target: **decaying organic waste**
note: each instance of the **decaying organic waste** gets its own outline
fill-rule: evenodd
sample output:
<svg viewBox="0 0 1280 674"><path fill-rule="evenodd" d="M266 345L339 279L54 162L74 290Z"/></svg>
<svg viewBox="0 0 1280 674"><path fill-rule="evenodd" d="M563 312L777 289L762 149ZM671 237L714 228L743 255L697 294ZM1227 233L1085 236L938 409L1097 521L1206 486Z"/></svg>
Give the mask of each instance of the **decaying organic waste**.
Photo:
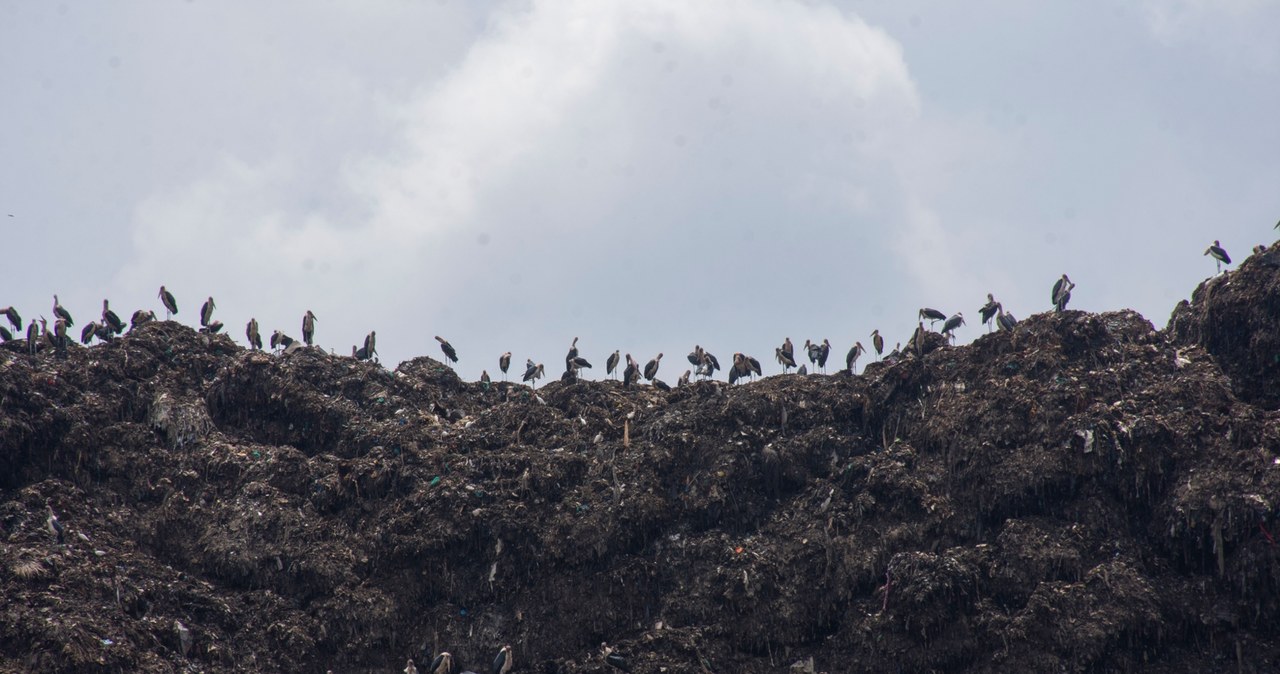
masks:
<svg viewBox="0 0 1280 674"><path fill-rule="evenodd" d="M511 643L516 672L606 672L599 645L607 641L637 672L1102 671L1191 672L1280 670L1280 521L1280 247L1200 286L1161 332L1135 312L1041 314L957 348L934 335L897 363L872 363L859 376L776 376L744 385L705 382L667 392L606 382L549 383L535 391L521 385L466 383L430 357L404 362L396 371L307 348L275 357L165 320L146 324L107 345L28 355L19 341L0 346L0 671L401 671L411 657L421 670L442 649L462 667L485 672L501 645Z"/></svg>

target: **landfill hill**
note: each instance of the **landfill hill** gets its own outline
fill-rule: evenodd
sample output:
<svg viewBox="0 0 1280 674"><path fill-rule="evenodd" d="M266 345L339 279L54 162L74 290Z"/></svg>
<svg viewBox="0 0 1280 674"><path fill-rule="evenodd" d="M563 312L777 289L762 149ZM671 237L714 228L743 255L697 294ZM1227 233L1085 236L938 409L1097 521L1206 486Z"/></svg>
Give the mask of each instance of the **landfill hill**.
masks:
<svg viewBox="0 0 1280 674"><path fill-rule="evenodd" d="M774 376L735 386L709 381L667 391L609 381L547 383L535 391L519 384L463 382L437 360L417 357L394 370L306 348L284 355L250 351L170 321L145 324L109 344L29 355L20 340L0 349L0 672L400 672L411 657L423 673L432 654L448 649L460 668L486 672L501 644L512 644L516 672L606 673L600 643L613 645L635 672L683 674L791 672L1280 672L1280 417L1280 249L1279 244L1199 286L1161 331L1135 312L1041 314L957 348L931 333L894 362L871 362L860 375ZM62 544L47 528L47 503L64 527Z"/></svg>

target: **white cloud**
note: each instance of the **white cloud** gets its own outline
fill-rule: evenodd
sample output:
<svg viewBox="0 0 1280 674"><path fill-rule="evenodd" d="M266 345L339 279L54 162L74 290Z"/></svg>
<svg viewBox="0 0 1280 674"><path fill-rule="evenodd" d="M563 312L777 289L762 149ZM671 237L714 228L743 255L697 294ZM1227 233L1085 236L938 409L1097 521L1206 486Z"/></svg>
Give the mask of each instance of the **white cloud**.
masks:
<svg viewBox="0 0 1280 674"><path fill-rule="evenodd" d="M506 349L482 342L529 320L594 326L609 340L631 332L635 321L616 309L663 299L649 339L697 340L679 332L682 324L726 331L745 306L778 306L781 313L814 322L830 296L802 292L805 286L869 288L901 272L890 260L893 250L930 248L929 263L913 266L914 283L948 275L948 243L925 199L902 180L927 168L906 169L907 157L919 157L920 103L898 43L883 32L829 6L764 0L619 2L513 2L491 16L487 28L453 70L420 86L416 96L398 91L383 98L407 102L379 108L376 135L402 139L371 152L299 158L284 150L258 163L224 156L204 179L147 200L137 212L138 256L126 274L134 283L191 272L199 260L218 260L243 303L272 304L258 288L266 281L291 307L266 307L287 317L302 312L297 298L321 295L330 315L358 312L379 327L380 342L395 359L423 352L422 325L446 325L494 354ZM366 326L350 325L336 339L355 342ZM158 241L176 254L159 261L149 252ZM308 203L316 191L325 191L319 206ZM401 334L400 345L382 335Z"/></svg>

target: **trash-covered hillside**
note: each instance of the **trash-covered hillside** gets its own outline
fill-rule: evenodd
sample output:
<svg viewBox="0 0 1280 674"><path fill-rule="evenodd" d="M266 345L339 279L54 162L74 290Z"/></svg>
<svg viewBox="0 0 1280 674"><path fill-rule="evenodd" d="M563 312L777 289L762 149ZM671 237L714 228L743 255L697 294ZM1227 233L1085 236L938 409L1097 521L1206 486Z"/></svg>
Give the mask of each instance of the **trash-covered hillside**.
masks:
<svg viewBox="0 0 1280 674"><path fill-rule="evenodd" d="M735 385L710 380L666 391L612 381L553 382L541 386L461 381L442 363L424 356L394 369L303 347L277 356L163 320L142 325L108 344L29 354L22 339L0 349L0 672L399 672L448 650L455 668L487 672L500 647L510 643L514 673L618 672L603 658L605 641L633 672L683 674L793 672L1280 672L1280 247L1201 285L1161 331L1137 313L1044 313L956 348L934 333L913 341L897 361L872 362L859 374L781 375Z"/></svg>

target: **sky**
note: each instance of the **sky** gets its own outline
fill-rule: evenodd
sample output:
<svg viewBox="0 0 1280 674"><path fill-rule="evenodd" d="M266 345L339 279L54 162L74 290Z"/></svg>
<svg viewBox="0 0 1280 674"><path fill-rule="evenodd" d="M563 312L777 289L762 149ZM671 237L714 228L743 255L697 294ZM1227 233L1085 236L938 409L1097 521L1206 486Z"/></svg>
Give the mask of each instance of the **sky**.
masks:
<svg viewBox="0 0 1280 674"><path fill-rule="evenodd" d="M553 378L573 337L601 379L605 357L617 348L643 362L665 352L659 377L672 383L688 366L683 357L699 343L726 363L735 350L754 355L774 373L773 348L783 341L831 340L834 361L878 327L890 346L909 337L921 306L965 314L958 344L985 333L977 313L989 292L1019 319L1050 309L1050 286L1064 272L1077 284L1070 308L1097 312L1133 308L1162 328L1175 304L1215 271L1204 249L1217 238L1237 262L1275 238L1280 211L1280 39L1280 0L1085 0L1073 3L768 0L462 0L0 2L0 244L5 249L0 298L27 317L52 316L53 293L81 324L98 317L103 297L125 319L138 307L164 312L156 295L162 283L178 297L178 321L197 326L199 307L211 295L230 335L243 345L247 319L298 338L304 311L316 312L316 343L345 355L373 329L387 367L416 356L441 357L435 334L455 345L463 378L495 375L500 353L544 363Z"/></svg>

